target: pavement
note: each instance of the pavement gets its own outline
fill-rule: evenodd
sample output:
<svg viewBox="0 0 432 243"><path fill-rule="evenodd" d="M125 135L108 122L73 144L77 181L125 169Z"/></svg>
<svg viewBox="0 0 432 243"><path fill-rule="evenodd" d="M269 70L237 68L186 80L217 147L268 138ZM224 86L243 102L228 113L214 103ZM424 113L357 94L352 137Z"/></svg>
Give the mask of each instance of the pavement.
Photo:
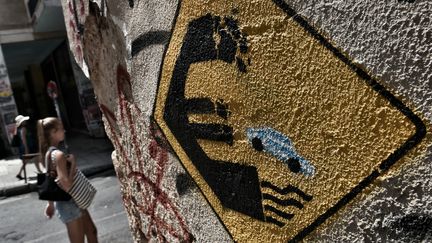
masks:
<svg viewBox="0 0 432 243"><path fill-rule="evenodd" d="M86 134L74 132L68 133L66 136L66 141L68 145L70 153L74 154L76 159L78 168L88 177L111 170L114 168L112 163L111 154L113 150L113 146L108 138L93 138ZM33 163L26 164L27 177L28 179L26 184L24 180L18 180L16 176L22 164L22 162L18 156L13 156L0 160L0 197L9 197L36 191L36 182L37 170Z"/></svg>

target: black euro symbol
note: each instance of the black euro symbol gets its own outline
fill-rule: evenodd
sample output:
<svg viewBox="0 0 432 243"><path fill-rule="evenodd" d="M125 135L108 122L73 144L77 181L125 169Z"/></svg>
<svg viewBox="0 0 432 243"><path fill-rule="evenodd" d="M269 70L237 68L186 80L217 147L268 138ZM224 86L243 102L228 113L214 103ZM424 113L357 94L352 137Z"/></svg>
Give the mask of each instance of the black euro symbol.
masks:
<svg viewBox="0 0 432 243"><path fill-rule="evenodd" d="M263 204L263 200L269 200L282 207L291 206L303 209L303 204L294 199L280 199L274 195L283 196L289 193L294 193L300 196L304 201L309 201L313 198L291 184L284 188L279 188L270 182L260 181L256 167L227 161L213 160L205 153L198 143L197 139L203 139L224 142L230 145L234 144L232 127L222 124L212 124L190 123L188 119L188 114L215 114L227 120L230 114L228 107L223 101L214 102L208 98L189 98L185 97L186 82L189 69L192 64L214 60L220 60L229 64L236 63L237 69L241 72L247 72L247 62L238 57L237 53L246 53L248 48L245 34L240 31L237 21L230 17L219 17L208 14L189 22L179 55L176 61L166 100L163 118L175 137L194 165L220 201L223 206L262 221L275 224L281 227L286 224L270 216L266 216L265 212L271 212L289 221L294 215L283 212L270 205ZM262 187L272 190L275 194L268 194L260 192ZM214 38L216 34L220 36L217 43Z"/></svg>

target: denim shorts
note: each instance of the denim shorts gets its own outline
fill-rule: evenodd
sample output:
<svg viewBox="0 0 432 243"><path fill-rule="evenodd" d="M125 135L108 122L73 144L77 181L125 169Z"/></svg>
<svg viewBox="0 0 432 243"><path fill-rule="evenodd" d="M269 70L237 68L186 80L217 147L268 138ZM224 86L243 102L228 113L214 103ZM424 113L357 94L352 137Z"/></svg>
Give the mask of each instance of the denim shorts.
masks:
<svg viewBox="0 0 432 243"><path fill-rule="evenodd" d="M72 198L71 200L67 201L58 201L54 202L58 218L65 224L80 217L81 217L82 213L81 209L75 203Z"/></svg>

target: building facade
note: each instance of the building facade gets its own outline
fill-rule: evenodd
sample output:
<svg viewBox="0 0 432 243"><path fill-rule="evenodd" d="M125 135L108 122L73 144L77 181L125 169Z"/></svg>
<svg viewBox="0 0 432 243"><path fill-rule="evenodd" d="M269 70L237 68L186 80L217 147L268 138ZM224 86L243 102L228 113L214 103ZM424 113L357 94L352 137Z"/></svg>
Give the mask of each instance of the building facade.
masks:
<svg viewBox="0 0 432 243"><path fill-rule="evenodd" d="M53 81L57 84L59 96L58 101L60 107L62 119L66 129L79 131L88 133L93 136L100 137L105 135L101 122L101 115L94 97L93 89L90 82L78 67L75 61L70 56L64 19L60 0L27 0L13 1L1 0L0 5L0 46L1 90L1 136L3 155L10 151L9 142L15 129L14 119L17 114L30 116L33 127L37 119L49 116L56 116L53 100L47 95L46 86L49 81Z"/></svg>

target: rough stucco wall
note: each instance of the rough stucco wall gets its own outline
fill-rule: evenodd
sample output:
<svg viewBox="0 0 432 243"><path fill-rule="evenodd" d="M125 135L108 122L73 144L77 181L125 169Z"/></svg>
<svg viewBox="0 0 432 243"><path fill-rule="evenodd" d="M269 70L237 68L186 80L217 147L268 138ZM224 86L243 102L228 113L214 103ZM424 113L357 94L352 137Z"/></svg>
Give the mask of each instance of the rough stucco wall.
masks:
<svg viewBox="0 0 432 243"><path fill-rule="evenodd" d="M379 78L380 82L387 87L405 102L409 104L423 117L425 122L430 124L432 117L431 109L432 85L432 3L428 1L386 1L382 2L368 1L348 3L341 1L295 1L289 1L297 11L305 16L355 61L365 67L373 75ZM313 240L332 241L376 241L429 242L432 238L432 209L431 200L432 192L431 163L430 146L424 156L417 157L395 174L390 175L379 183L370 194L363 194L353 206L345 209L331 226L327 227Z"/></svg>
<svg viewBox="0 0 432 243"><path fill-rule="evenodd" d="M107 6L97 1L99 8L87 6L87 1L62 1L72 50L78 62L91 78L104 118L105 127L117 150L114 154L116 170L121 183L124 201L135 240L218 242L240 241L285 241L295 236L313 241L431 241L431 174L429 137L424 138L419 145L401 150L404 156L389 171L379 163L396 151L418 131L419 124L404 107L391 105L387 100L400 100L429 127L430 120L432 31L431 22L432 4L426 1L359 2L287 1L288 5L309 23L311 27L300 27L298 18L289 18L283 1L247 2L183 1L180 7L176 1L107 1ZM248 208L249 203L224 194L223 190L252 195L250 187L238 191L247 175L235 176L240 166L257 171L259 182L269 181L281 189L289 183L311 195L312 200L305 196L293 197L305 204L304 210L294 209L295 215L290 221L277 217L292 212L264 199L262 204L279 208L284 214L269 213L285 225L272 224L269 215L263 217ZM288 153L296 158L311 163L315 169L299 170L305 175L299 175L292 163L283 164L284 153L267 150L264 137L261 151L250 136L244 133L247 128L259 126L270 127L286 135L293 143L298 154ZM228 124L233 130L232 135L215 135L206 131L182 130L182 96L169 100L175 77L185 76L185 98L195 102L189 110L210 114L214 106L217 117L194 115L185 118L189 122ZM212 176L220 167L200 167L200 156L191 152L196 144L189 141L189 137L200 137L198 145L212 161L242 161L219 175L233 181L222 188L230 180L215 182ZM343 63L350 62L366 70L386 90L395 95L379 95ZM311 29L317 30L329 43L348 57L347 62L335 57L330 49L310 36ZM361 192L354 188L371 172L374 178L381 174L372 184L367 183ZM208 19L222 24L218 32L204 32ZM205 62L205 52L213 39L217 54ZM262 136L276 136L273 130L266 129ZM233 38L238 49L231 49L229 38ZM184 72L181 68L188 62L193 65ZM346 205L345 195L356 197ZM209 96L211 102L195 103ZM263 194L272 194L266 188L261 188ZM197 24L195 28L190 27L194 19ZM211 139L228 142L229 146ZM338 202L342 206L329 209ZM194 41L195 31L200 38ZM230 17L237 21L233 26ZM211 18L201 18L209 13ZM220 22L214 16L221 16Z"/></svg>

